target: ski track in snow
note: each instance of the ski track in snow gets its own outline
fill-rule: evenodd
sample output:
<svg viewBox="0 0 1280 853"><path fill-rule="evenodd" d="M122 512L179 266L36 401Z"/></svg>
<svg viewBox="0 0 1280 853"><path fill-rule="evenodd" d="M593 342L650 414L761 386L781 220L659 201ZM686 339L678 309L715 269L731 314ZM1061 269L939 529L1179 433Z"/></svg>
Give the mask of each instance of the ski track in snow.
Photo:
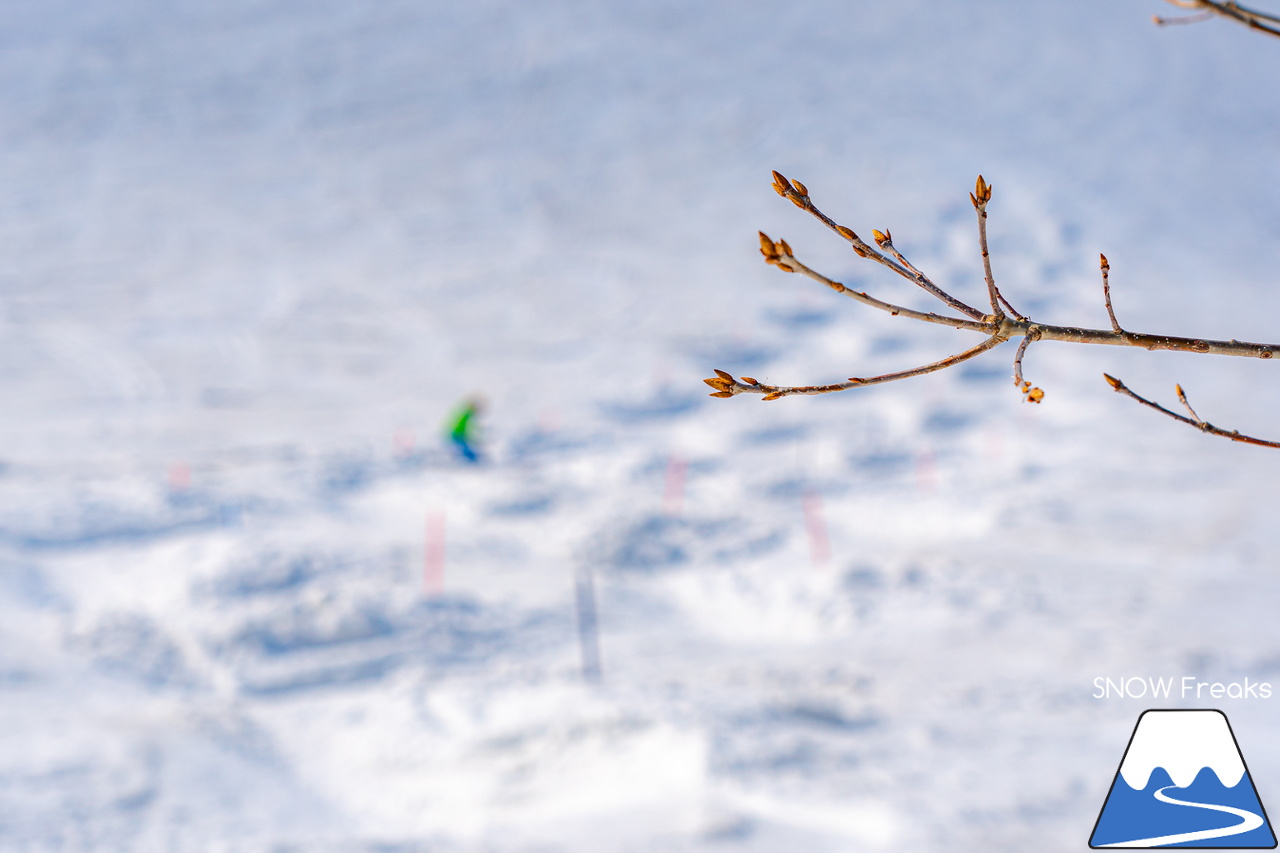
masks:
<svg viewBox="0 0 1280 853"><path fill-rule="evenodd" d="M1274 679L1280 654L1277 505L1280 455L1207 438L1120 400L1099 378L1105 369L1153 396L1181 381L1206 418L1250 434L1276 434L1280 400L1265 362L1034 345L1023 368L1049 394L1041 407L1022 405L1009 380L1010 346L940 374L828 398L708 400L700 380L716 367L774 382L816 382L923 363L972 345L967 337L872 313L759 263L755 230L786 237L812 265L879 297L929 304L854 256L768 189L770 168L803 180L827 212L858 230L889 227L910 260L964 299L980 299L982 277L968 190L979 171L996 187L989 221L996 278L1015 307L1051 322L1105 326L1095 257L1106 250L1120 322L1142 331L1275 341L1280 169L1272 160L1280 104L1251 82L1280 77L1280 50L1239 26L1152 27L1164 4L849 3L418 3L126 2L91 9L58 0L1 8L0 285L0 851L618 851L1073 850L1084 844L1138 703L1089 699L1098 674ZM439 439L450 407L483 391L486 465L460 467ZM1231 706L1259 780L1280 773L1266 706ZM588 575L598 603L600 683L582 679L575 593ZM444 517L443 595L427 595L428 530Z"/></svg>

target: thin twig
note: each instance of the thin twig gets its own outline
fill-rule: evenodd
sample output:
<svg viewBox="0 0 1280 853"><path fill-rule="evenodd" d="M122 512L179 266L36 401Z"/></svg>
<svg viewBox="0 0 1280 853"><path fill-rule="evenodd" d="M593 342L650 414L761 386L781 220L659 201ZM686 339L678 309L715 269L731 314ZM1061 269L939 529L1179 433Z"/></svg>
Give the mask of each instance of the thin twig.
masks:
<svg viewBox="0 0 1280 853"><path fill-rule="evenodd" d="M1221 2L1217 0L1165 0L1171 4L1180 8L1201 10L1200 14L1178 18L1164 18L1157 16L1154 19L1157 24L1164 25L1175 23L1190 23L1204 20L1215 15L1230 19L1267 34L1280 37L1280 29L1261 23L1264 21L1280 25L1280 17L1242 6L1232 0Z"/></svg>
<svg viewBox="0 0 1280 853"><path fill-rule="evenodd" d="M1200 0L1200 5L1206 9L1254 27L1279 35L1280 33L1259 24L1261 20L1280 22L1280 18L1260 12L1256 10L1248 9L1231 0L1227 2L1216 2L1216 0Z"/></svg>
<svg viewBox="0 0 1280 853"><path fill-rule="evenodd" d="M1234 3L1230 3L1229 5L1257 20L1264 20L1276 23L1280 23L1280 16L1263 13L1256 10L1247 10Z"/></svg>
<svg viewBox="0 0 1280 853"><path fill-rule="evenodd" d="M1016 352L1013 364L1013 372L1014 384L1018 386L1022 385L1024 381L1022 371L1022 361L1026 351L1032 339L1029 335L1023 338Z"/></svg>
<svg viewBox="0 0 1280 853"><path fill-rule="evenodd" d="M997 295L1004 308L1008 310L1015 318L1021 321L1028 321L1028 318L1016 310L1003 295L997 289Z"/></svg>
<svg viewBox="0 0 1280 853"><path fill-rule="evenodd" d="M764 395L766 401L778 399L785 396L826 394L864 386L879 384L927 374L953 366L976 356L1004 342L1005 338L996 335L969 349L936 362L893 373L870 377L850 377L846 382L823 385L799 386L779 386L760 383L750 377L742 377L741 381L735 380L724 371L716 370L718 377L703 381L718 391L711 396L729 397L744 393Z"/></svg>
<svg viewBox="0 0 1280 853"><path fill-rule="evenodd" d="M1034 324L1040 339L1085 344L1140 347L1149 350L1168 350L1269 359L1280 354L1280 344L1269 344L1182 337L1054 325L1003 316L997 321L988 315L980 322L919 311L877 299L818 273L795 258L785 239L775 242L762 232L760 236L762 253L768 262L788 272L797 272L855 300L891 314L955 328L992 334L999 332L1007 339L1024 335Z"/></svg>
<svg viewBox="0 0 1280 853"><path fill-rule="evenodd" d="M900 264L911 273L912 280L922 288L953 308L977 320L983 320L987 317L980 311L957 299L937 286L902 254L893 243L891 233L887 231L883 233L873 229L873 236L879 246L889 251Z"/></svg>
<svg viewBox="0 0 1280 853"><path fill-rule="evenodd" d="M785 240L774 242L761 231L761 249L768 263L775 265L787 272L797 272L855 300L893 315L968 330L992 333L998 328L984 318L977 320L967 320L919 311L880 300L848 287L813 270L796 259Z"/></svg>
<svg viewBox="0 0 1280 853"><path fill-rule="evenodd" d="M848 242L859 256L872 259L919 286L956 310L975 320L982 321L988 319L982 312L953 297L936 286L925 276L909 264L899 264L874 249L850 229L837 223L814 205L804 184L790 181L774 170L774 188L776 192L813 216Z"/></svg>
<svg viewBox="0 0 1280 853"><path fill-rule="evenodd" d="M1201 12L1196 14L1176 17L1171 17L1153 16L1154 22L1161 26L1168 25L1175 25L1197 23L1208 20L1213 17L1215 13L1211 12Z"/></svg>
<svg viewBox="0 0 1280 853"><path fill-rule="evenodd" d="M1013 364L1013 374L1014 384L1024 396L1024 401L1040 404L1044 397L1044 391L1037 387L1033 387L1031 383L1024 379L1022 371L1022 361L1031 343L1039 339L1039 328L1033 325L1029 328L1016 352Z"/></svg>
<svg viewBox="0 0 1280 853"><path fill-rule="evenodd" d="M979 239L986 283L993 316L998 320L1003 318L1003 311L1000 303L1001 299L993 277L988 246L986 224L987 216L986 207L991 197L992 189L980 174L976 180L975 191L970 197L978 217Z"/></svg>
<svg viewBox="0 0 1280 853"><path fill-rule="evenodd" d="M1104 253L1100 255L1100 265L1104 295L1105 306L1114 332L1118 334L1124 334L1123 330L1119 324L1115 315L1112 304L1109 283L1109 263Z"/></svg>
<svg viewBox="0 0 1280 853"><path fill-rule="evenodd" d="M1264 20L1276 23L1280 23L1280 16L1263 13L1256 10L1247 10L1234 3L1226 4L1231 6L1257 20Z"/></svg>
<svg viewBox="0 0 1280 853"><path fill-rule="evenodd" d="M1191 406L1181 385L1175 383L1175 389L1179 400L1193 418L1197 425L1202 425L1205 423Z"/></svg>
<svg viewBox="0 0 1280 853"><path fill-rule="evenodd" d="M1280 443L1243 435L1237 431L1224 430L1202 420L1192 411L1194 419L1185 417L1135 393L1120 380L1105 373L1104 377L1114 390L1129 397L1146 406L1205 433L1223 437L1234 441L1272 448L1280 448ZM1190 411L1190 407L1180 386L1178 386L1179 397Z"/></svg>

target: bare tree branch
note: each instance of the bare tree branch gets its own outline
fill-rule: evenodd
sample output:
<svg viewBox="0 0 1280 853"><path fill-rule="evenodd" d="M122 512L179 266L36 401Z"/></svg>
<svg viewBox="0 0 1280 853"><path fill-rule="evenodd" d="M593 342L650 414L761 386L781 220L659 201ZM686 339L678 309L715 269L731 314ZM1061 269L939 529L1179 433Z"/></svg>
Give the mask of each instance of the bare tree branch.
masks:
<svg viewBox="0 0 1280 853"><path fill-rule="evenodd" d="M1172 5L1186 9L1199 10L1198 14L1171 18L1154 16L1153 21L1159 25L1190 23L1200 22L1216 16L1230 19L1256 30L1274 36L1280 37L1280 30L1270 24L1280 24L1280 17L1244 7L1231 0L1223 2L1216 0L1165 0Z"/></svg>
<svg viewBox="0 0 1280 853"><path fill-rule="evenodd" d="M943 290L906 259L894 245L889 231L872 230L876 243L887 255L870 246L849 228L835 222L815 206L805 185L774 172L774 190L813 216L847 241L858 255L873 260L930 293L966 317L957 317L919 311L872 297L821 274L799 261L788 243L759 233L761 251L767 263L789 273L798 273L856 301L893 315L987 335L983 342L942 360L897 372L871 377L852 377L844 382L821 385L789 386L762 383L749 376L737 380L728 372L716 369L716 376L703 381L714 389L712 396L731 397L741 394L760 394L766 402L788 396L825 394L927 374L959 364L1018 336L1023 338L1013 359L1014 383L1027 401L1040 403L1045 393L1023 377L1022 364L1030 345L1037 341L1058 341L1270 359L1280 353L1280 344L1202 339L1131 332L1121 328L1113 309L1109 280L1110 265L1105 255L1100 255L1104 301L1111 327L1110 331L1040 323L1015 311L998 291L992 274L986 235L986 207L991 197L991 186L980 176L970 197L979 216L979 242L984 264L984 276L992 311L986 315ZM1179 398L1192 417L1186 418L1137 395L1111 376L1106 377L1112 387L1143 404L1207 433L1262 446L1280 447L1275 443L1222 430L1198 418L1179 387ZM1183 4L1202 0L1177 0Z"/></svg>
<svg viewBox="0 0 1280 853"><path fill-rule="evenodd" d="M887 231L883 233L873 228L873 237L878 245L891 253L898 262L912 274L914 281L924 289L950 306L976 320L985 320L985 314L942 291L917 268L907 260L893 244L891 234Z"/></svg>
<svg viewBox="0 0 1280 853"><path fill-rule="evenodd" d="M1201 12L1196 14L1177 17L1171 17L1167 18L1158 16L1153 16L1153 21L1159 25L1176 25L1197 23L1209 20L1215 16L1215 12Z"/></svg>
<svg viewBox="0 0 1280 853"><path fill-rule="evenodd" d="M994 281L988 247L986 226L987 216L986 207L991 197L992 189L985 181L980 174L976 180L975 192L969 195L978 215L979 239L984 268L984 275L992 305L994 315L1001 316L1001 305L1019 320L1028 321L1027 317L1018 312L1000 292Z"/></svg>
<svg viewBox="0 0 1280 853"><path fill-rule="evenodd" d="M1180 422L1186 424L1206 433L1227 438L1233 441L1274 448L1280 448L1280 443L1243 435L1237 431L1226 431L1202 420L1191 408L1180 385L1175 386L1179 399L1191 414L1191 418L1183 416L1137 394L1117 378L1104 373L1105 378L1114 390Z"/></svg>
<svg viewBox="0 0 1280 853"><path fill-rule="evenodd" d="M997 296L1001 304L1012 314L1019 320L1025 321L1029 319L1023 315L1013 308L1013 307L1004 296L997 291Z"/></svg>
<svg viewBox="0 0 1280 853"><path fill-rule="evenodd" d="M829 228L848 241L859 256L871 258L916 284L956 310L979 322L988 318L981 312L945 293L890 247L896 257L903 262L901 266L870 247L850 229L833 221L812 204L807 188L800 182L793 183L774 170L774 189L780 195L790 200L797 206L813 215Z"/></svg>
<svg viewBox="0 0 1280 853"><path fill-rule="evenodd" d="M975 192L969 195L978 216L979 241L984 270L984 276L988 291L993 316L998 322L1004 315L1001 305L1002 299L994 281L988 247L986 223L987 219L986 207L991 197L992 189L979 174L975 187Z"/></svg>
<svg viewBox="0 0 1280 853"><path fill-rule="evenodd" d="M729 397L742 393L763 394L766 401L797 395L816 395L841 391L856 387L885 383L930 373L956 365L988 350L1004 342L1005 338L996 335L969 349L936 362L898 372L865 378L851 377L845 382L826 385L804 386L779 386L763 384L751 377L742 377L740 382L724 371L715 369L716 376L703 381L717 391L710 396Z"/></svg>
<svg viewBox="0 0 1280 853"><path fill-rule="evenodd" d="M1180 384L1175 384L1176 393L1180 401L1194 420L1197 426L1203 427L1205 423L1199 416L1191 406Z"/></svg>
<svg viewBox="0 0 1280 853"><path fill-rule="evenodd" d="M797 272L823 284L838 293L842 293L862 303L898 316L974 331L989 331L989 325L981 315L979 322L919 311L879 300L863 292L856 291L817 272L798 261L792 254L790 246L783 240L774 243L768 236L760 232L761 247L767 262L787 272Z"/></svg>
<svg viewBox="0 0 1280 853"><path fill-rule="evenodd" d="M1013 377L1015 386L1024 394L1024 401L1035 403L1040 403L1044 396L1043 390L1037 387L1033 387L1031 383L1024 379L1022 372L1022 363L1024 355L1032 342L1039 339L1040 333L1039 327L1033 325L1028 330L1017 350L1013 365Z"/></svg>
<svg viewBox="0 0 1280 853"><path fill-rule="evenodd" d="M1109 283L1109 272L1110 266L1105 254L1100 254L1100 266L1103 286L1105 306L1114 332L1118 334L1124 334L1123 330L1117 321L1112 304Z"/></svg>

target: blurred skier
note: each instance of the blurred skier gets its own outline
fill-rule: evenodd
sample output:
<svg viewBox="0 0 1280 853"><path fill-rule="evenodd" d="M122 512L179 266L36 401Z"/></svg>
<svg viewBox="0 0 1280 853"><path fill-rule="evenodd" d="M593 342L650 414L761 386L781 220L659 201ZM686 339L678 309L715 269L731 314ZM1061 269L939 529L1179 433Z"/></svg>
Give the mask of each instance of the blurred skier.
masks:
<svg viewBox="0 0 1280 853"><path fill-rule="evenodd" d="M466 400L447 422L448 438L463 459L470 463L480 463L480 457L477 446L479 441L478 430L478 419L484 408L484 400L479 397L473 397Z"/></svg>

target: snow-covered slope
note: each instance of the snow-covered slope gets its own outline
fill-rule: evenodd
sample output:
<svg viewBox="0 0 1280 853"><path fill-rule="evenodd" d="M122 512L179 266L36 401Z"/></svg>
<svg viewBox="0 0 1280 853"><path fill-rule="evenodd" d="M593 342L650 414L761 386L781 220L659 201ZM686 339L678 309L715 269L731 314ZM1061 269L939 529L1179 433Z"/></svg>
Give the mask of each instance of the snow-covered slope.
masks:
<svg viewBox="0 0 1280 853"><path fill-rule="evenodd" d="M827 211L860 232L888 228L912 260L964 298L980 299L981 269L967 193L979 171L995 185L990 224L995 272L1013 304L1045 321L1105 326L1095 257L1107 252L1120 322L1148 332L1276 341L1280 258L1280 104L1265 84L1280 75L1280 46L1227 23L1155 29L1165 4L964 2L313 3L128 1L108 4L9 2L0 11L0 371L0 850L427 850L546 851L1078 849L1085 841L1140 702L1090 699L1095 676L1190 674L1203 680L1274 679L1280 653L1272 510L1280 496L1280 455L1202 436L1113 395L1102 370L1166 401L1179 380L1205 418L1246 432L1280 436L1280 400L1271 363L1047 344L1031 347L1024 369L1049 395L1041 407L1022 405L1008 378L1011 346L944 373L828 398L709 400L700 381L714 367L781 383L829 381L923 363L975 343L965 334L877 315L760 263L755 230L786 238L815 267L886 298L934 306L855 257L769 189L770 168L803 180ZM448 410L474 392L486 395L486 466L459 466L437 437ZM1229 708L1258 750L1248 758L1263 797L1280 766L1266 701ZM581 677L576 601L589 578L599 604L601 679ZM425 588L434 558L444 525L443 595Z"/></svg>

